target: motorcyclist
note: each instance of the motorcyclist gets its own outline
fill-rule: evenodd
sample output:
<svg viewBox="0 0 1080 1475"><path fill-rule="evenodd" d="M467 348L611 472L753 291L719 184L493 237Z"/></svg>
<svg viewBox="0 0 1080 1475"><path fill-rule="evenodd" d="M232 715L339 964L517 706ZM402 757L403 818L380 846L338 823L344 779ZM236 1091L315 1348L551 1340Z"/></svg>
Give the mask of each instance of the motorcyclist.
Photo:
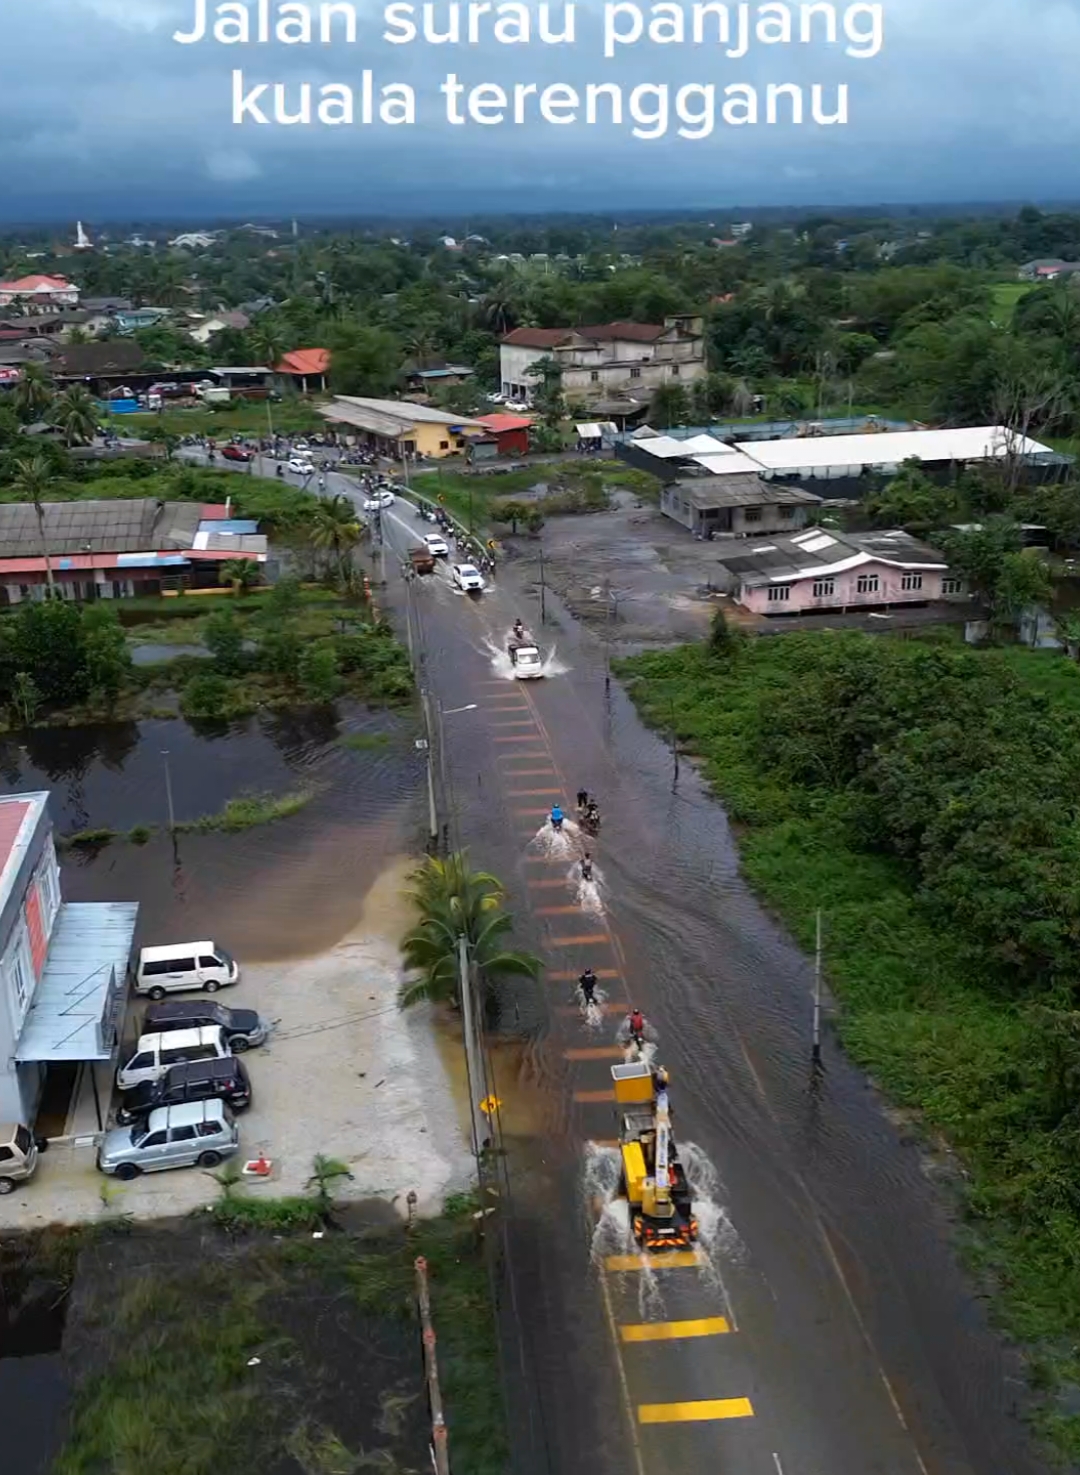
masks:
<svg viewBox="0 0 1080 1475"><path fill-rule="evenodd" d="M600 814L599 807L595 799L588 800L584 813L584 818L587 824L594 828L598 828L600 823Z"/></svg>
<svg viewBox="0 0 1080 1475"><path fill-rule="evenodd" d="M631 1012L628 1019L628 1031L631 1038L641 1045L644 1040L645 1023L644 1016L636 1006Z"/></svg>
<svg viewBox="0 0 1080 1475"><path fill-rule="evenodd" d="M517 618L514 623L513 628L513 634L515 637L520 639L524 634L524 625L520 618Z"/></svg>
<svg viewBox="0 0 1080 1475"><path fill-rule="evenodd" d="M595 992L597 984L597 978L594 969L589 965L579 978L579 985L586 1005L591 1005L595 1003Z"/></svg>
<svg viewBox="0 0 1080 1475"><path fill-rule="evenodd" d="M587 790L583 789L578 789L576 797L576 807L583 815L587 808L589 796Z"/></svg>
<svg viewBox="0 0 1080 1475"><path fill-rule="evenodd" d="M561 832L562 827L564 820L564 816L563 812L558 804L554 804L551 809L550 818L552 826L556 832Z"/></svg>
<svg viewBox="0 0 1080 1475"><path fill-rule="evenodd" d="M279 479L284 479L285 472L284 467L280 462L276 469L276 474Z"/></svg>
<svg viewBox="0 0 1080 1475"><path fill-rule="evenodd" d="M590 882L593 880L593 862L590 853L586 851L581 862L581 876L583 881Z"/></svg>

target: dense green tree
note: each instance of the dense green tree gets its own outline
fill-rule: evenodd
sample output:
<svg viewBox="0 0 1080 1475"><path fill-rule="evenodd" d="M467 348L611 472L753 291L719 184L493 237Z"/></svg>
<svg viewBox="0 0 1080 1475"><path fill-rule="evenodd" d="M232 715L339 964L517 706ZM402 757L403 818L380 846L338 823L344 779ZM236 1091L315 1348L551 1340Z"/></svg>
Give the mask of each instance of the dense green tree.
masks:
<svg viewBox="0 0 1080 1475"><path fill-rule="evenodd" d="M90 690L98 700L114 702L131 670L131 659L124 633L116 610L108 603L95 603L82 610L82 622L86 670Z"/></svg>
<svg viewBox="0 0 1080 1475"><path fill-rule="evenodd" d="M90 687L90 672L87 665L82 611L73 603L57 598L23 603L19 608L14 620L11 654L15 669L27 672L33 679L45 702L69 705L84 698Z"/></svg>
<svg viewBox="0 0 1080 1475"><path fill-rule="evenodd" d="M231 609L216 609L207 618L203 636L203 642L212 655L216 669L226 675L236 675L244 667L244 639L242 627Z"/></svg>
<svg viewBox="0 0 1080 1475"><path fill-rule="evenodd" d="M342 691L342 682L337 654L332 644L323 643L305 646L300 657L298 672L298 678L302 692L313 703L331 703Z"/></svg>

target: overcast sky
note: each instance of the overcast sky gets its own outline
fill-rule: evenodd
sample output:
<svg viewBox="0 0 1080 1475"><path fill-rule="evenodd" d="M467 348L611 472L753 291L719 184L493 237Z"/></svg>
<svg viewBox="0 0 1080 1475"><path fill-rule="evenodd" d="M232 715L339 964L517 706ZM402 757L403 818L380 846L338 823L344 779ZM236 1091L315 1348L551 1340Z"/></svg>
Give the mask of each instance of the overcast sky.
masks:
<svg viewBox="0 0 1080 1475"><path fill-rule="evenodd" d="M9 220L301 213L464 212L469 210L712 207L742 205L1080 198L1080 112L1075 103L1080 43L1079 0L885 0L882 54L859 61L828 45L755 47L741 60L728 59L721 48L636 45L607 62L602 55L602 0L579 2L576 46L390 46L383 40L383 4L359 0L360 36L356 46L179 46L172 33L192 28L196 0L6 0L0 68L0 216ZM850 86L850 120L846 127L718 127L709 139L638 141L623 127L449 127L438 85L449 70L468 82L619 82L627 92L640 82L711 83L822 82L829 107L838 82ZM414 127L291 128L232 125L230 77L239 66L251 82L286 81L293 103L298 81L359 83L365 66L382 82L408 82L417 91L419 116Z"/></svg>

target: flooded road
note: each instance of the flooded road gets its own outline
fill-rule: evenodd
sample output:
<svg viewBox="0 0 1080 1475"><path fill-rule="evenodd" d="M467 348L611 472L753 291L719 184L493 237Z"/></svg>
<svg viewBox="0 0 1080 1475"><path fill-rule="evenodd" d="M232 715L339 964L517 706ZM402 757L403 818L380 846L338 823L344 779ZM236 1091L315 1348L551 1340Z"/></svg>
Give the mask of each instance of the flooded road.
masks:
<svg viewBox="0 0 1080 1475"><path fill-rule="evenodd" d="M508 1346L532 1395L514 1409L520 1471L731 1471L741 1475L1035 1475L1044 1469L1014 1412L1024 1393L1019 1364L994 1334L957 1265L949 1213L918 1148L903 1141L872 1089L827 1038L822 1077L810 1082L810 967L742 883L725 817L685 760L673 792L671 754L640 722L616 684L605 692L603 650L567 619L555 636L542 636L537 608L514 590L512 569L478 602L455 594L443 574L416 584L434 690L444 709L456 832L481 864L509 880L522 943L543 953L549 968L543 987L515 989L505 1022L530 1038L500 1080L511 1172L508 1293L520 1331ZM590 1027L574 1000L573 981L587 962L596 967L611 1006L639 1005L658 1030L662 1062L671 1070L676 1132L698 1196L706 1261L647 1275L611 1257L627 1249L624 1226L605 1222L594 1244L616 1129L609 1074L616 1017ZM571 807L579 786L599 795L605 824L593 847L601 880L598 902L577 906L570 853L553 859L534 838L554 797ZM539 683L506 680L497 656L505 631L519 613L566 670ZM667 1328L664 1341L643 1340L639 1326L660 1320ZM390 535L407 547L407 512ZM529 1101L525 1121L514 1120L518 1097Z"/></svg>

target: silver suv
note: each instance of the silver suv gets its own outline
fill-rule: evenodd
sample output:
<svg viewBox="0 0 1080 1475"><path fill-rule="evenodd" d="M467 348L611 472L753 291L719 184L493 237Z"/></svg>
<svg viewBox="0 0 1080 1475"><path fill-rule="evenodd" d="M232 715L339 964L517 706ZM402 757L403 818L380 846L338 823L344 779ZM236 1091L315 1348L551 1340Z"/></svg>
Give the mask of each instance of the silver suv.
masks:
<svg viewBox="0 0 1080 1475"><path fill-rule="evenodd" d="M230 1110L222 1100L212 1099L156 1109L132 1126L108 1130L99 1147L97 1164L103 1173L129 1181L142 1173L192 1165L213 1168L239 1148L239 1132Z"/></svg>

